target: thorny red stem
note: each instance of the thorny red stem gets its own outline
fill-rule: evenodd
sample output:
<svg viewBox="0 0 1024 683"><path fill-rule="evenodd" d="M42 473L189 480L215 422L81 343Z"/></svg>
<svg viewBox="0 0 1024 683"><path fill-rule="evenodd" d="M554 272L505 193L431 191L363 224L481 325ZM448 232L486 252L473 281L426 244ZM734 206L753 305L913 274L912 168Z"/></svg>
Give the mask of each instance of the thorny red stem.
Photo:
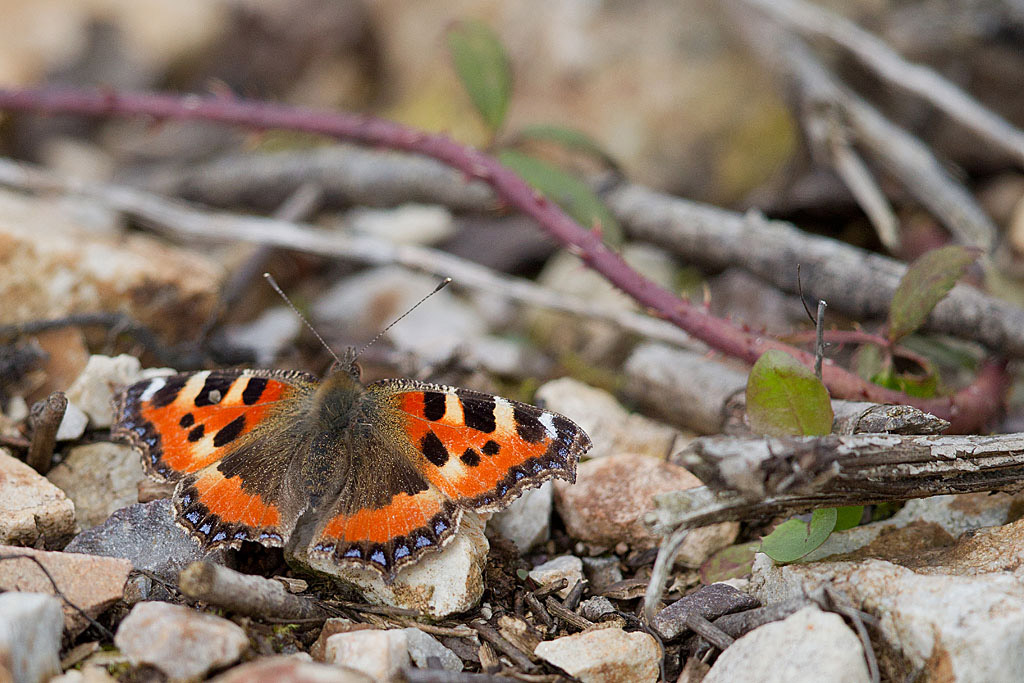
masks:
<svg viewBox="0 0 1024 683"><path fill-rule="evenodd" d="M657 316L671 322L718 351L752 363L769 348L781 349L812 368L813 355L778 341L751 334L709 314L642 276L604 244L598 234L579 225L555 204L543 197L520 177L487 154L441 135L422 132L399 124L362 115L294 107L274 103L202 96L46 88L17 90L0 89L0 109L57 114L150 116L157 119L217 121L257 129L285 129L319 134L353 142L429 156L491 186L500 199L535 219L540 226L605 278ZM834 397L889 403L907 403L950 421L955 432L979 431L999 410L1008 380L1003 362L986 363L973 384L948 398L922 399L874 385L835 365L825 363L822 378Z"/></svg>

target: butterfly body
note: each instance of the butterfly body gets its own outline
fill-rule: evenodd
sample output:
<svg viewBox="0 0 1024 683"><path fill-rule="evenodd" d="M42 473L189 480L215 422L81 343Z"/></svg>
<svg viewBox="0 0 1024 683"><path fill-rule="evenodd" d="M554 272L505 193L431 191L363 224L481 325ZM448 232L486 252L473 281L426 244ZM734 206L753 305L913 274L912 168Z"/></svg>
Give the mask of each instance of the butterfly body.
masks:
<svg viewBox="0 0 1024 683"><path fill-rule="evenodd" d="M117 396L113 434L139 448L149 474L175 483L174 504L176 518L205 548L237 547L246 539L319 560L318 565L371 567L390 581L400 568L445 545L458 529L463 509L498 510L527 489L555 476L574 481L577 458L591 446L588 436L567 418L530 405L463 389L396 378L363 386L353 366L341 368L320 382L307 373L265 370L214 370L151 379L129 386Z"/></svg>

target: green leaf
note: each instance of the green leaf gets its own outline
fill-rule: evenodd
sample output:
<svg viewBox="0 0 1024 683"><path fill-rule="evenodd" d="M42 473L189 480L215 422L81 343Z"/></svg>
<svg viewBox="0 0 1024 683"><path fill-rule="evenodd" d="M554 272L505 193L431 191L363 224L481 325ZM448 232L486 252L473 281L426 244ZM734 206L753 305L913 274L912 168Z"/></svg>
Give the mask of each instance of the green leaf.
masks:
<svg viewBox="0 0 1024 683"><path fill-rule="evenodd" d="M525 127L516 136L521 139L556 142L571 150L578 151L594 157L612 168L618 168L618 164L595 140L583 132L573 129L554 125L538 124Z"/></svg>
<svg viewBox="0 0 1024 683"><path fill-rule="evenodd" d="M511 71L505 51L497 35L486 25L477 21L464 21L448 33L448 46L455 67L461 81L477 110L492 132L496 132L504 122L511 91Z"/></svg>
<svg viewBox="0 0 1024 683"><path fill-rule="evenodd" d="M746 407L751 428L756 432L773 436L816 436L830 433L834 417L827 389L811 370L786 353L773 349L764 353L751 369L746 390Z"/></svg>
<svg viewBox="0 0 1024 683"><path fill-rule="evenodd" d="M515 171L532 186L549 199L557 203L575 220L586 228L597 228L601 233L605 241L613 245L621 244L622 234L620 226L596 194L581 180L545 162L514 150L506 149L499 152L498 159L505 165Z"/></svg>
<svg viewBox="0 0 1024 683"><path fill-rule="evenodd" d="M934 398L938 393L938 379L935 374L917 375L902 373L897 373L889 368L871 377L872 382L881 386L899 391L913 397L922 398Z"/></svg>
<svg viewBox="0 0 1024 683"><path fill-rule="evenodd" d="M959 246L948 246L927 252L912 263L904 275L893 297L889 315L889 340L895 342L919 328L937 303L942 299L965 273L967 269L981 254L981 249Z"/></svg>
<svg viewBox="0 0 1024 683"><path fill-rule="evenodd" d="M761 544L760 540L747 543L729 546L714 553L700 566L700 576L702 584L709 584L733 578L740 578L751 574L754 557Z"/></svg>
<svg viewBox="0 0 1024 683"><path fill-rule="evenodd" d="M761 550L775 561L781 563L794 562L818 547L827 539L836 526L838 516L836 507L814 510L809 524L799 519L792 519L781 524L761 541Z"/></svg>
<svg viewBox="0 0 1024 683"><path fill-rule="evenodd" d="M837 509L837 519L834 530L841 531L855 527L859 525L864 513L864 506L844 506Z"/></svg>

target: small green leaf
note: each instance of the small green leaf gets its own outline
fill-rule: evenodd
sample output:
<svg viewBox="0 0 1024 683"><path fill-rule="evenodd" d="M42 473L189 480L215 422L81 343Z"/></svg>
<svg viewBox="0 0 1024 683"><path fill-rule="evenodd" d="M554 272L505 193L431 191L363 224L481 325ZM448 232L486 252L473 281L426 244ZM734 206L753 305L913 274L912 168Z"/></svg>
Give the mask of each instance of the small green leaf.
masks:
<svg viewBox="0 0 1024 683"><path fill-rule="evenodd" d="M585 183L560 169L528 155L506 148L499 153L498 158L502 163L516 172L532 186L549 199L557 203L575 220L586 228L597 228L601 233L605 241L613 245L621 244L622 234L620 226L598 197Z"/></svg>
<svg viewBox="0 0 1024 683"><path fill-rule="evenodd" d="M761 541L761 550L775 561L781 563L794 562L821 545L829 536L835 527L838 516L836 507L814 510L809 524L799 519L791 519L781 524Z"/></svg>
<svg viewBox="0 0 1024 683"><path fill-rule="evenodd" d="M511 92L511 71L505 51L497 35L486 25L477 21L467 21L461 23L448 33L449 50L459 77L477 110L493 133L499 130L504 121Z"/></svg>
<svg viewBox="0 0 1024 683"><path fill-rule="evenodd" d="M740 578L751 574L754 557L761 544L760 540L747 543L729 546L714 553L700 566L700 576L702 584L709 584L733 578Z"/></svg>
<svg viewBox="0 0 1024 683"><path fill-rule="evenodd" d="M834 530L841 531L855 527L859 525L864 513L864 506L844 506L837 509L837 519Z"/></svg>
<svg viewBox="0 0 1024 683"><path fill-rule="evenodd" d="M516 136L521 139L556 142L571 150L578 151L594 157L611 168L618 168L617 163L595 140L583 132L573 129L554 125L538 124L525 127Z"/></svg>
<svg viewBox="0 0 1024 683"><path fill-rule="evenodd" d="M830 433L834 416L827 390L811 370L786 353L773 349L764 353L751 369L746 390L746 407L751 428L756 432L773 436L816 436Z"/></svg>
<svg viewBox="0 0 1024 683"><path fill-rule="evenodd" d="M894 342L916 330L922 325L934 307L952 288L981 253L981 249L959 246L947 246L927 252L909 266L893 296L889 316L889 339Z"/></svg>

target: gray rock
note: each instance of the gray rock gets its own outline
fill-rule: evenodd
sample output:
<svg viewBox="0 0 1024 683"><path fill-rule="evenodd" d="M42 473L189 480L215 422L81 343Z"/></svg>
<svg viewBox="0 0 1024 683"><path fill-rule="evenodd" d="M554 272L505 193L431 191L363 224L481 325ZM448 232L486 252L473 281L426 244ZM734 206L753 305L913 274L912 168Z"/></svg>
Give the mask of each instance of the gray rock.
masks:
<svg viewBox="0 0 1024 683"><path fill-rule="evenodd" d="M60 652L64 618L59 600L51 595L37 593L12 591L0 595L0 681L11 681L15 683L41 683L60 673Z"/></svg>
<svg viewBox="0 0 1024 683"><path fill-rule="evenodd" d="M709 620L713 620L723 615L754 608L760 605L757 599L726 584L714 583L703 587L683 597L665 608L655 616L652 626L665 641L672 640L687 631L686 620L689 613L695 613Z"/></svg>
<svg viewBox="0 0 1024 683"><path fill-rule="evenodd" d="M856 635L837 614L824 612L816 607L806 607L786 619L759 627L737 640L721 654L704 679L704 683L817 683L824 680L833 683L867 683L870 679L860 639Z"/></svg>
<svg viewBox="0 0 1024 683"><path fill-rule="evenodd" d="M84 370L68 389L66 393L69 403L73 403L87 415L92 425L99 428L109 427L113 420L113 410L112 397L116 386L131 384L140 379L141 367L140 361L133 356L123 354L116 357L96 355L91 356Z"/></svg>
<svg viewBox="0 0 1024 683"><path fill-rule="evenodd" d="M583 683L653 682L658 680L660 651L654 637L644 632L627 633L620 628L611 627L595 630L542 642L533 650L537 656L565 671Z"/></svg>
<svg viewBox="0 0 1024 683"><path fill-rule="evenodd" d="M257 364L261 366L271 366L281 351L285 349L295 338L302 328L302 322L288 306L277 306L266 310L256 319L248 323L226 326L224 332L226 338L235 346L252 349L255 354Z"/></svg>
<svg viewBox="0 0 1024 683"><path fill-rule="evenodd" d="M616 556L609 557L582 557L582 561L585 575L595 591L599 591L606 587L623 580L624 576L620 567L620 559Z"/></svg>
<svg viewBox="0 0 1024 683"><path fill-rule="evenodd" d="M78 535L64 550L70 553L83 553L128 559L136 569L144 569L152 572L161 578L176 584L178 573L192 562L204 559L205 555L184 529L175 524L170 499L161 499L143 504L134 504L116 511L103 523ZM221 556L221 550L211 554Z"/></svg>
<svg viewBox="0 0 1024 683"><path fill-rule="evenodd" d="M73 534L75 525L74 506L66 494L29 466L0 447L0 544L34 546L41 541L50 546L65 540Z"/></svg>
<svg viewBox="0 0 1024 683"><path fill-rule="evenodd" d="M440 662L443 669L451 671L463 671L463 661L451 650L443 645L434 637L417 628L407 628L403 630L406 635L408 653L416 667L429 668L429 658L436 657Z"/></svg>
<svg viewBox="0 0 1024 683"><path fill-rule="evenodd" d="M137 665L145 664L155 667L173 680L191 680L205 676L210 670L228 665L238 660L249 646L249 640L244 630L227 619L197 612L185 607L159 602L144 602L135 606L119 626L115 638L115 645Z"/></svg>
<svg viewBox="0 0 1024 683"><path fill-rule="evenodd" d="M546 541L550 533L550 518L553 507L553 490L550 482L546 482L540 488L527 490L507 508L494 514L487 523L514 543L521 552L526 552L531 548Z"/></svg>
<svg viewBox="0 0 1024 683"><path fill-rule="evenodd" d="M354 209L345 216L351 227L352 231L366 234L395 243L431 245L444 241L454 234L456 227L450 210L445 207L433 205L405 204L396 208L382 209L362 208Z"/></svg>
<svg viewBox="0 0 1024 683"><path fill-rule="evenodd" d="M116 510L137 502L138 494L138 483L146 477L138 454L128 446L107 442L98 442L72 448L65 460L50 471L47 478L65 492L74 503L76 520L81 529L89 529L104 521Z"/></svg>

